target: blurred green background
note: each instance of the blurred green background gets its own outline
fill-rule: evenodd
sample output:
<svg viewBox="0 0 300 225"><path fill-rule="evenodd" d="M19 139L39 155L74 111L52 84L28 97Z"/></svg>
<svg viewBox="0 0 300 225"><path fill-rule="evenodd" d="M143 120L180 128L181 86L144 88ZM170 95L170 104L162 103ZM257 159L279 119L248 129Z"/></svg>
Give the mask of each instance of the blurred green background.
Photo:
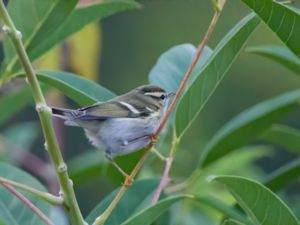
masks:
<svg viewBox="0 0 300 225"><path fill-rule="evenodd" d="M118 94L122 94L135 87L148 82L148 74L160 55L171 47L183 43L192 43L197 45L203 36L213 13L209 0L142 0L143 9L125 12L105 19L102 23L102 46L99 79L101 84ZM261 101L289 90L298 88L300 84L299 79L296 75L279 65L264 58L243 52L240 55L192 127L187 133L184 138L177 156L178 161L173 168L173 174L188 176L197 165L199 156L204 144L223 124L243 110ZM250 12L244 4L237 0L229 0L226 5L209 45L213 49L220 39L243 17ZM250 39L247 46L275 43L281 44L272 32L262 23ZM274 158L262 160L263 167L269 171L276 168L290 158L287 154L277 153ZM300 125L299 121L295 117L289 120L295 126ZM78 149L78 143L73 143L72 147L66 149ZM162 165L158 165L157 172L162 171ZM82 136L73 140L85 141ZM86 148L86 142L81 148ZM296 6L300 5L298 1Z"/></svg>
<svg viewBox="0 0 300 225"><path fill-rule="evenodd" d="M148 83L148 74L160 55L174 45L189 43L198 44L203 36L213 13L210 0L141 0L142 9L124 12L105 19L99 25L101 29L100 45L98 48L102 59L97 63L98 75L97 80L104 86L116 93L121 94L137 86ZM188 175L195 168L204 145L209 138L225 123L243 110L261 101L289 90L299 88L299 78L293 73L279 65L264 58L241 51L242 52L196 121L186 134L179 149L176 162L172 172L173 176ZM105 171L99 178L75 187L81 203L86 205L82 207L84 215L91 210L96 203L114 188L116 184L105 178L111 173ZM216 30L209 44L211 48L215 47L219 40L243 17L250 12L239 0L229 0L226 5ZM58 126L60 130L60 136L63 140L67 161L84 152L92 149L80 129L64 127L58 121ZM249 40L246 46L250 46L274 43L281 44L275 35L262 23ZM281 165L293 156L282 153L278 147L274 157L257 162L265 171L269 171ZM37 116L30 106L18 114L1 128L1 132L20 121L37 120ZM45 153L40 151L43 141L41 135L33 144L32 151L45 159ZM156 174L161 174L163 167L161 162L149 159L147 165L155 168ZM286 121L296 127L300 127L299 112L297 112L291 117ZM67 101L67 107L76 107L71 101ZM144 175L154 173L146 169ZM296 1L295 5L300 8L300 2ZM53 104L57 104L57 102L54 97Z"/></svg>

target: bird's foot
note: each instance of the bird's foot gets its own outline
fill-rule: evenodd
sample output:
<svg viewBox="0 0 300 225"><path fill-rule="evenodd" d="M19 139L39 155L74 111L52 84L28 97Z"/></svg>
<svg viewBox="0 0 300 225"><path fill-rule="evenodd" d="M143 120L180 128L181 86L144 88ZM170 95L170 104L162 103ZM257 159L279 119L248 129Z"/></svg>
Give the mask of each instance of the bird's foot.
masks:
<svg viewBox="0 0 300 225"><path fill-rule="evenodd" d="M155 145L157 143L158 139L157 135L156 134L152 134L148 136L150 137L149 138L152 145Z"/></svg>
<svg viewBox="0 0 300 225"><path fill-rule="evenodd" d="M131 186L134 180L132 180L134 179L130 177L132 176L127 175L125 176L125 180L123 184L123 185L127 187Z"/></svg>

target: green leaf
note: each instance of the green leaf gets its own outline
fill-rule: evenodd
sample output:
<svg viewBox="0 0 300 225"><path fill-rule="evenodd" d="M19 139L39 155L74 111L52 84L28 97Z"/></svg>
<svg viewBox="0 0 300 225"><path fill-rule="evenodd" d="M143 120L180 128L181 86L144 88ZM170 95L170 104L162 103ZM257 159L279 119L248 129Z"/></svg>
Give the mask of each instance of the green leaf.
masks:
<svg viewBox="0 0 300 225"><path fill-rule="evenodd" d="M265 178L264 183L267 187L274 191L278 191L280 190L292 181L298 178L300 174L300 159L297 159L293 161L276 170L270 174Z"/></svg>
<svg viewBox="0 0 300 225"><path fill-rule="evenodd" d="M43 223L39 217L35 214L25 205L22 202L0 185L0 197L1 201L5 206L11 214L18 224L22 224L39 225ZM25 172L17 168L7 164L0 162L0 176L32 187L42 191L46 191L42 184L33 177ZM36 206L48 216L50 211L50 207L46 202L35 196L31 194L25 192L19 191L25 196Z"/></svg>
<svg viewBox="0 0 300 225"><path fill-rule="evenodd" d="M266 45L262 46L250 47L246 49L246 52L253 53L264 56L275 61L276 62L284 66L299 75L300 75L300 59L292 52L287 48L281 46L271 45Z"/></svg>
<svg viewBox="0 0 300 225"><path fill-rule="evenodd" d="M11 214L4 204L0 201L0 225L17 225L17 222L16 221Z"/></svg>
<svg viewBox="0 0 300 225"><path fill-rule="evenodd" d="M36 0L29 1L17 0L9 1L8 7L8 11L16 27L22 34L22 39L26 49L27 53L29 54L49 37L67 18L77 3L78 0L42 0L44 1ZM4 41L4 50L6 70L5 77L10 76L20 67L15 49L9 39L7 37Z"/></svg>
<svg viewBox="0 0 300 225"><path fill-rule="evenodd" d="M264 140L277 144L290 150L294 153L299 154L300 154L300 131L297 129L288 126L276 124L270 127L261 137Z"/></svg>
<svg viewBox="0 0 300 225"><path fill-rule="evenodd" d="M243 146L253 140L259 135L261 134L273 124L294 110L299 107L300 89L295 91L289 92L258 104L240 114L230 121L218 131L205 147L200 161L200 166L204 167L212 163L234 150Z"/></svg>
<svg viewBox="0 0 300 225"><path fill-rule="evenodd" d="M165 89L166 91L175 93L178 89L193 59L197 52L197 47L191 44L187 43L186 44L182 44L171 48L162 54L150 72L149 76L149 80L151 84L157 85ZM187 86L196 78L200 71L207 61L212 54L212 50L208 47L205 47L203 53L196 66L190 78Z"/></svg>
<svg viewBox="0 0 300 225"><path fill-rule="evenodd" d="M68 168L69 174L71 178L76 185L81 185L85 183L94 179L99 178L99 177L103 171L107 166L107 162L108 162L103 156L100 151L99 151L92 150L72 159L68 162Z"/></svg>
<svg viewBox="0 0 300 225"><path fill-rule="evenodd" d="M128 219L124 222L123 221L122 225L138 225L142 224L145 225L149 225L153 223L157 218L169 209L172 205L181 200L188 199L193 199L193 196L187 195L177 195L179 196L175 196L169 197L159 201L154 205L152 205L139 212Z"/></svg>
<svg viewBox="0 0 300 225"><path fill-rule="evenodd" d="M259 23L259 19L252 14L250 14L243 19L223 38L214 51L212 55L199 74L182 97L177 108L175 116L175 123L176 133L178 137L181 137L187 129L192 123L200 112L232 64L237 57L239 53L253 31Z"/></svg>
<svg viewBox="0 0 300 225"><path fill-rule="evenodd" d="M272 0L241 0L254 11L286 45L289 49L293 51L297 56L300 56L300 44L299 40L300 34L300 15L299 10L293 8Z"/></svg>
<svg viewBox="0 0 300 225"><path fill-rule="evenodd" d="M2 124L5 122L18 112L30 102L32 101L31 90L27 87L23 87L19 89L5 94L0 97L0 106L1 110L0 117L0 124Z"/></svg>
<svg viewBox="0 0 300 225"><path fill-rule="evenodd" d="M240 177L234 176L218 176L212 179L214 180L223 183L230 191L240 205L251 219L254 225L262 225L260 224L272 225L276 224L277 225L299 225L299 222L295 216L285 203L269 189L255 181L248 179Z"/></svg>
<svg viewBox="0 0 300 225"><path fill-rule="evenodd" d="M248 224L249 225L251 224L249 220L238 210L232 206L230 206L222 201L214 197L210 196L207 196L203 197L197 197L196 200L201 204L207 205L208 206L220 212L225 216L232 218L244 224Z"/></svg>
<svg viewBox="0 0 300 225"><path fill-rule="evenodd" d="M99 20L116 13L126 10L139 8L141 4L139 4L133 0L105 0L103 1L99 1L96 3L91 4L87 6L81 7L76 8L66 20L48 37L33 50L30 54L32 59L35 59L44 53L52 47L58 43L59 43L68 37L81 29L88 24L94 21Z"/></svg>
<svg viewBox="0 0 300 225"><path fill-rule="evenodd" d="M224 225L244 225L244 223L241 223L235 220L231 219L227 219L221 224Z"/></svg>
<svg viewBox="0 0 300 225"><path fill-rule="evenodd" d="M129 217L138 210L142 210L151 204L151 200L153 196L155 190L160 180L154 179L149 180L143 180L135 182L128 190L123 197L110 216L105 224L108 225L117 225L121 224ZM110 194L93 209L86 219L86 221L90 224L106 209L119 190L119 188Z"/></svg>
<svg viewBox="0 0 300 225"><path fill-rule="evenodd" d="M29 149L32 145L40 133L40 131L37 123L32 121L28 121L26 122L22 122L12 126L8 127L4 132L4 136L9 142L11 144L18 147L23 149ZM10 147L9 151L13 151Z"/></svg>
<svg viewBox="0 0 300 225"><path fill-rule="evenodd" d="M82 77L71 73L60 71L37 71L37 78L42 82L61 91L65 95L72 99L80 105L84 106L93 104L98 101L106 101L116 96L112 92L92 81L86 79ZM16 76L26 76L23 74L19 74Z"/></svg>

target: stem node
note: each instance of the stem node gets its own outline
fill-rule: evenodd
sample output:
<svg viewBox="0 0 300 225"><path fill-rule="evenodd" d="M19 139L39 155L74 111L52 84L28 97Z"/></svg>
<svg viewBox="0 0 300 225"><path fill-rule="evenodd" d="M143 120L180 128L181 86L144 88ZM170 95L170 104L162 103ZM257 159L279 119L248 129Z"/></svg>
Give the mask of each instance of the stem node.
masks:
<svg viewBox="0 0 300 225"><path fill-rule="evenodd" d="M63 173L67 171L67 165L65 163L61 163L57 168L57 170L59 173ZM72 183L73 185L73 182Z"/></svg>
<svg viewBox="0 0 300 225"><path fill-rule="evenodd" d="M18 29L16 32L16 38L20 40L22 39L22 34Z"/></svg>
<svg viewBox="0 0 300 225"><path fill-rule="evenodd" d="M11 28L5 25L3 25L2 28L3 33L6 34L10 34L11 32Z"/></svg>
<svg viewBox="0 0 300 225"><path fill-rule="evenodd" d="M47 107L46 105L42 104L37 104L36 107L36 111L39 113L46 111Z"/></svg>

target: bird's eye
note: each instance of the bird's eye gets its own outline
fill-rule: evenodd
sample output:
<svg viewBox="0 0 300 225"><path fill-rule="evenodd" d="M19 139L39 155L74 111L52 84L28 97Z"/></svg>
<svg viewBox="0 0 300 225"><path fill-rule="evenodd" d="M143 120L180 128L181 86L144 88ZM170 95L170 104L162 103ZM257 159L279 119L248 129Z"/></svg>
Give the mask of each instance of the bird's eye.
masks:
<svg viewBox="0 0 300 225"><path fill-rule="evenodd" d="M165 95L161 95L160 98L162 100L163 100L167 97Z"/></svg>

